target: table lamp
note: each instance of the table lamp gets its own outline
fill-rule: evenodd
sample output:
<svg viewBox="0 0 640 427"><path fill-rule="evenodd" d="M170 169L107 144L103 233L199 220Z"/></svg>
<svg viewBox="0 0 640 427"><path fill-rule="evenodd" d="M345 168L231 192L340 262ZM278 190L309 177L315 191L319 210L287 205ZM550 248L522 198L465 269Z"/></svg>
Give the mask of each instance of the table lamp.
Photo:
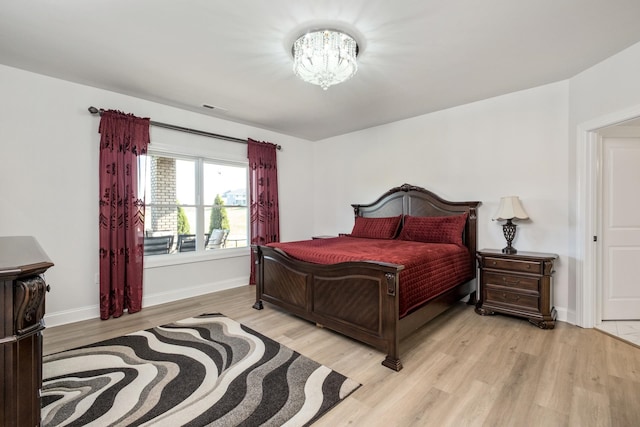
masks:
<svg viewBox="0 0 640 427"><path fill-rule="evenodd" d="M502 249L502 253L509 254L514 254L518 252L512 245L516 232L516 225L511 220L518 219L522 220L530 218L524 210L519 200L518 196L507 196L501 198L499 207L493 219L496 220L504 220L508 221L503 226L503 232L508 245Z"/></svg>

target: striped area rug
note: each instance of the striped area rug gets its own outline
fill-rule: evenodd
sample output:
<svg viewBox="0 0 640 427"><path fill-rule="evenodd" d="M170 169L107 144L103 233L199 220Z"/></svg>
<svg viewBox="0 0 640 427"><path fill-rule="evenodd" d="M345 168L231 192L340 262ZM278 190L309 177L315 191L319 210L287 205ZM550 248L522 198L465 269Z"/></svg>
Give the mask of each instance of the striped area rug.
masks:
<svg viewBox="0 0 640 427"><path fill-rule="evenodd" d="M206 426L300 426L309 425L358 388L360 384L220 314L206 314L68 351L46 356L43 365L42 422L43 426Z"/></svg>

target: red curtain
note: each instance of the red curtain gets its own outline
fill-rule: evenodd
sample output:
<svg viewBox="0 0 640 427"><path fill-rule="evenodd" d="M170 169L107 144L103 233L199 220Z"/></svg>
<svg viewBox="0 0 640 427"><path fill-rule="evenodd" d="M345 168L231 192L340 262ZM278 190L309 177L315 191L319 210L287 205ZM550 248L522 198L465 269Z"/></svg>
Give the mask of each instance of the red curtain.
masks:
<svg viewBox="0 0 640 427"><path fill-rule="evenodd" d="M111 110L102 112L99 129L100 137L100 204L99 227L100 249L100 318L104 319L121 316L126 308L130 314L141 310L142 302L143 245L144 219L144 194L141 200L138 195L138 156L146 153L149 142L149 118L144 119L116 111Z"/></svg>
<svg viewBox="0 0 640 427"><path fill-rule="evenodd" d="M277 172L276 145L268 142L258 142L249 138L248 146L250 197L250 217L251 245L261 245L279 241L279 213ZM251 250L251 267L250 284L256 284L255 269L255 255Z"/></svg>

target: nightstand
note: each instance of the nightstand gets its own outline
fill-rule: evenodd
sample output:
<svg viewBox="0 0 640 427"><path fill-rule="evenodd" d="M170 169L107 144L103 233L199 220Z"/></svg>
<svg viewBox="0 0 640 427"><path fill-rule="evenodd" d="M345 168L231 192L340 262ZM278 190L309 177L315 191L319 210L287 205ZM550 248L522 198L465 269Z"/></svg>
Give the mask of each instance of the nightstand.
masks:
<svg viewBox="0 0 640 427"><path fill-rule="evenodd" d="M528 252L519 252L515 254L504 254L500 250L484 249L477 252L477 256L480 273L479 277L480 297L475 310L479 315L492 315L496 313L502 313L526 318L535 325L543 329L553 329L555 325L556 311L552 305L551 296L551 290L554 261L559 257L555 254Z"/></svg>

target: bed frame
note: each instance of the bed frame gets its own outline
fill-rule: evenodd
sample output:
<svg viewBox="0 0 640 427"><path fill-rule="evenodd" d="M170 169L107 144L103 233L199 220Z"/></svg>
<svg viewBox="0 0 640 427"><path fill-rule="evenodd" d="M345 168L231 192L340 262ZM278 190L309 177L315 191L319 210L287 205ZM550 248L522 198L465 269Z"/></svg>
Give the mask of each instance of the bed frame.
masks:
<svg viewBox="0 0 640 427"><path fill-rule="evenodd" d="M256 261L256 302L253 307L259 310L263 308L263 301L276 305L293 314L372 346L387 354L382 364L398 372L402 368L399 350L399 341L469 294L469 304L474 304L476 299L476 240L477 236L476 209L481 203L477 201L457 202L446 201L424 188L406 184L391 189L374 202L366 205L356 204L352 205L356 216L373 217L386 217L399 215L428 216L458 215L466 212L469 216L464 230L463 241L471 253L470 260L475 279L460 284L441 295L419 307L400 319L397 294L399 287L399 275L405 266L395 264L367 261L323 265L304 262L291 258L281 250L264 246L252 246Z"/></svg>

